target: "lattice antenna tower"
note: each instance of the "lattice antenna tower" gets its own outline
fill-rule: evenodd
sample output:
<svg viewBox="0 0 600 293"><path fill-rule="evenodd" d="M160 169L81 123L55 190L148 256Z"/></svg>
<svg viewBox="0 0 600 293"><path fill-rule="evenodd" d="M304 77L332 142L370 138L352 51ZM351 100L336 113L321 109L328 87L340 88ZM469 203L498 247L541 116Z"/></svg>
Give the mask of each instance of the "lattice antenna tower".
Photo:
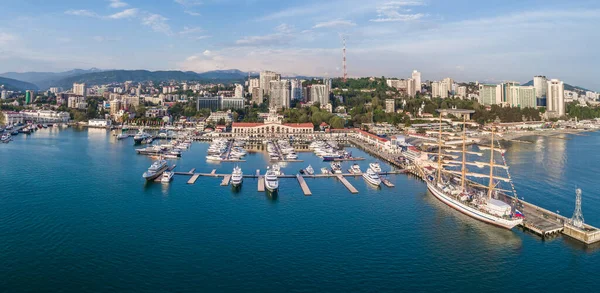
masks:
<svg viewBox="0 0 600 293"><path fill-rule="evenodd" d="M572 218L571 219L571 225L578 228L583 228L584 226L584 218L582 214L581 205L581 196L582 192L581 189L577 188L576 191L576 201L575 210Z"/></svg>

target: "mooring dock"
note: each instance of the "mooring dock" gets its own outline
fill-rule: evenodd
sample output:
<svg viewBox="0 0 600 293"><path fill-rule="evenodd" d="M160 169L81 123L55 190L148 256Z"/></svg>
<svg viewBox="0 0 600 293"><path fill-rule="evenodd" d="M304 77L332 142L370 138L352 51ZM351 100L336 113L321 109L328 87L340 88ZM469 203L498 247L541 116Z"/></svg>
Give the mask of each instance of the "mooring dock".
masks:
<svg viewBox="0 0 600 293"><path fill-rule="evenodd" d="M297 174L296 177L305 196L308 196L313 195L308 187L308 186L303 177L299 174Z"/></svg>
<svg viewBox="0 0 600 293"><path fill-rule="evenodd" d="M339 174L336 176L341 183L342 181L342 183L350 192L354 194L358 193L358 190L352 185L351 184L342 174Z"/></svg>
<svg viewBox="0 0 600 293"><path fill-rule="evenodd" d="M260 175L258 177L258 184L257 188L258 192L263 192L265 191L265 187L264 176Z"/></svg>
<svg viewBox="0 0 600 293"><path fill-rule="evenodd" d="M231 176L232 175L225 175L220 185L223 186L228 186L230 182Z"/></svg>

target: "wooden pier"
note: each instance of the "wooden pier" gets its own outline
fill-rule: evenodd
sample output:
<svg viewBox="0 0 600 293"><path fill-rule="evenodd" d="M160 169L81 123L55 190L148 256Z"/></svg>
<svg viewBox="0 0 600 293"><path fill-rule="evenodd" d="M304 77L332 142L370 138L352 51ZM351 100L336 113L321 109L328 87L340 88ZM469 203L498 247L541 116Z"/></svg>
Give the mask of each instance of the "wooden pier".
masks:
<svg viewBox="0 0 600 293"><path fill-rule="evenodd" d="M310 190L307 185L307 184L304 179L300 174L297 174L296 177L305 196L311 196L312 194Z"/></svg>
<svg viewBox="0 0 600 293"><path fill-rule="evenodd" d="M396 186L392 183L386 178L380 177L382 178L380 178L382 182L385 186L389 187L391 188Z"/></svg>
<svg viewBox="0 0 600 293"><path fill-rule="evenodd" d="M200 175L201 174L194 174L187 182L187 184L194 184Z"/></svg>
<svg viewBox="0 0 600 293"><path fill-rule="evenodd" d="M257 188L258 192L263 192L265 191L265 187L264 176L260 175L259 174L258 180L258 184Z"/></svg>
<svg viewBox="0 0 600 293"><path fill-rule="evenodd" d="M337 174L337 176L338 180L342 182L345 187L352 193L354 194L358 193L358 190L353 186L350 183L343 175L339 174Z"/></svg>
<svg viewBox="0 0 600 293"><path fill-rule="evenodd" d="M230 182L231 176L232 175L225 175L220 185L223 186L228 186Z"/></svg>

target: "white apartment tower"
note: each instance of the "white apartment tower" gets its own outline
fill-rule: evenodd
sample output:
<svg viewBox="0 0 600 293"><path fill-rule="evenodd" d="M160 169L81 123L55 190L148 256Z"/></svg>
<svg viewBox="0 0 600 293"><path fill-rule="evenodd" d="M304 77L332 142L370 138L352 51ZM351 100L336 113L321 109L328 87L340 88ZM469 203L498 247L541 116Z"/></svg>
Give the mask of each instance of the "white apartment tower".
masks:
<svg viewBox="0 0 600 293"><path fill-rule="evenodd" d="M243 86L240 84L235 84L235 88L234 95L236 98L243 98L243 94L244 90Z"/></svg>
<svg viewBox="0 0 600 293"><path fill-rule="evenodd" d="M415 69L412 73L412 79L414 80L414 84L415 92L421 92L421 73L416 70Z"/></svg>
<svg viewBox="0 0 600 293"><path fill-rule="evenodd" d="M394 113L395 111L395 100L393 99L386 99L385 104L385 112L388 113Z"/></svg>
<svg viewBox="0 0 600 293"><path fill-rule="evenodd" d="M552 79L547 82L547 111L549 116L560 117L565 115L564 89L564 83L557 79Z"/></svg>
<svg viewBox="0 0 600 293"><path fill-rule="evenodd" d="M259 82L259 86L263 95L270 95L270 82L273 81L280 81L281 79L281 75L277 73L270 71L263 71L261 72L260 73Z"/></svg>
<svg viewBox="0 0 600 293"><path fill-rule="evenodd" d="M86 87L85 83L74 83L73 86L73 92L75 95L82 96L86 96Z"/></svg>

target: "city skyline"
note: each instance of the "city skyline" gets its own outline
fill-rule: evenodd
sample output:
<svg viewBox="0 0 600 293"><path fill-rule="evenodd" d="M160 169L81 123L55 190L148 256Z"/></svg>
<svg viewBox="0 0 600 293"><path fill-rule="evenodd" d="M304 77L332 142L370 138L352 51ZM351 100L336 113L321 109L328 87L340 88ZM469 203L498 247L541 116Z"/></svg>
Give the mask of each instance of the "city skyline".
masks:
<svg viewBox="0 0 600 293"><path fill-rule="evenodd" d="M209 71L219 69L239 69L243 71L271 70L287 75L342 77L342 35L347 39L348 77L371 76L409 77L412 70L417 68L423 75L423 80L440 80L449 76L455 80L497 82L508 80L529 81L535 75L543 75L593 90L600 90L600 81L594 78L598 65L593 54L599 42L593 38L593 30L600 22L600 5L589 0L563 4L559 1L505 1L501 3L484 3L474 6L468 1L333 1L325 3L313 1L289 1L283 2L264 0L226 1L166 0L157 5L138 1L99 0L83 2L66 0L48 4L38 1L9 1L4 7L4 18L13 20L0 26L0 72L57 71L81 68Z"/></svg>

